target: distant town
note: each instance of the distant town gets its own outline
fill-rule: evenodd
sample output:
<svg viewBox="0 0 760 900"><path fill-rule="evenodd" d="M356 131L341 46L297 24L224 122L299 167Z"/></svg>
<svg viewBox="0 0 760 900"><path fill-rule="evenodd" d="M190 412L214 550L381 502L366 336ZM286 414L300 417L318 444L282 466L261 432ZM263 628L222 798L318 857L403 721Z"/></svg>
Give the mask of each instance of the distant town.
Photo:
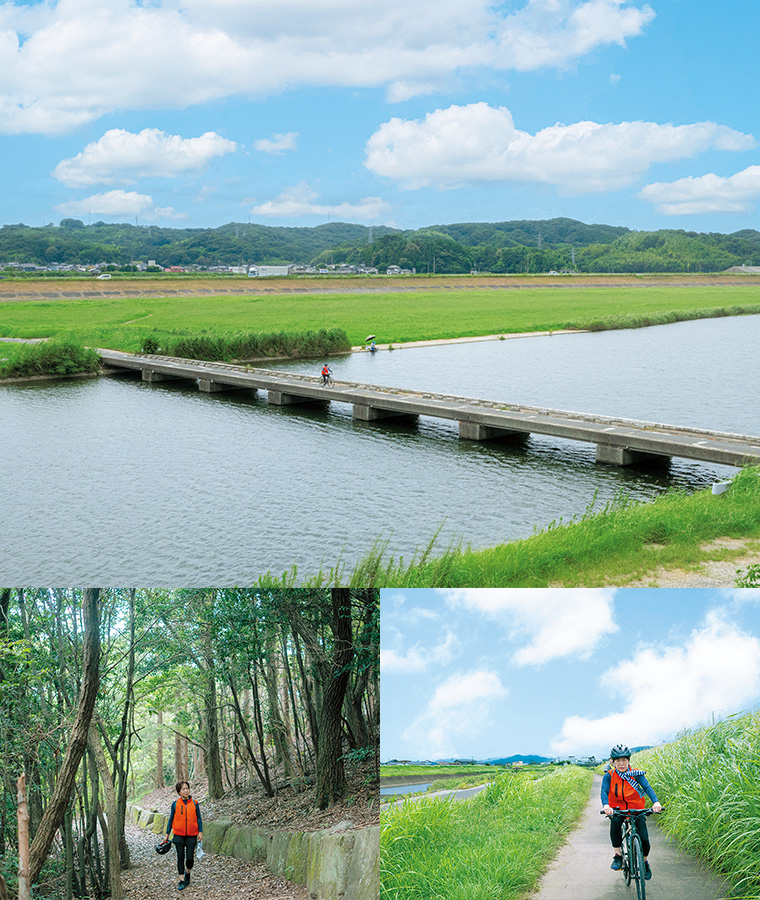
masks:
<svg viewBox="0 0 760 900"><path fill-rule="evenodd" d="M338 264L321 267L294 264L290 265L228 266L223 265L211 266L191 265L162 267L154 259L147 262L135 262L125 266L118 266L107 263L100 263L92 265L68 264L53 264L45 266L31 263L8 262L0 265L0 269L10 273L30 274L55 273L70 275L100 276L121 273L148 273L191 274L199 273L259 277L302 275L381 275L379 268L360 265ZM390 265L385 268L384 275L415 275L417 270L403 268L397 265ZM478 274L475 270L470 274Z"/></svg>

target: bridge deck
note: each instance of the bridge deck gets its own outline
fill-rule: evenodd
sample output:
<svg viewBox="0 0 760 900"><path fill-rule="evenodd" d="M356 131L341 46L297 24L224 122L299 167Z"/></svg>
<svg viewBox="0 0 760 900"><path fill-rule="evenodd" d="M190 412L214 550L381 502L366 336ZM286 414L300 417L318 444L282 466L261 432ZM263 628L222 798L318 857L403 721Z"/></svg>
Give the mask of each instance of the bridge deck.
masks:
<svg viewBox="0 0 760 900"><path fill-rule="evenodd" d="M760 464L760 437L675 426L597 415L541 408L432 393L345 382L324 386L318 377L228 364L99 350L104 365L111 371L139 370L146 381L176 378L194 380L202 390L210 391L234 389L267 390L269 403L284 404L313 401L342 402L352 404L355 418L371 420L402 416L429 416L458 421L461 438L479 440L536 433L597 444L597 461L625 465L650 456L681 457L727 465Z"/></svg>

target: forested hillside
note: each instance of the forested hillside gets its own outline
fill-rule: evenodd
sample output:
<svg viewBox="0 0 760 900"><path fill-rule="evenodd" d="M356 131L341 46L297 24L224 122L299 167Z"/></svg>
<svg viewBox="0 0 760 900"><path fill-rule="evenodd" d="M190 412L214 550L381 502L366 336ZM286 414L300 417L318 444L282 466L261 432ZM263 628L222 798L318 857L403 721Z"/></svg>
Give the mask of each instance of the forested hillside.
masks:
<svg viewBox="0 0 760 900"><path fill-rule="evenodd" d="M485 273L533 274L568 271L594 273L720 272L733 266L760 265L760 231L744 230L731 234L686 232L682 230L638 231L598 224L588 225L565 217L548 220L441 225L410 231L333 222L312 228L291 228L232 223L213 229L179 229L98 222L89 226L74 218L40 228L9 224L0 228L0 264L25 263L42 266L111 264L120 267L153 260L160 266L205 267L288 263L323 267L344 264L376 268L383 272L392 264L418 273L459 274L474 270Z"/></svg>
<svg viewBox="0 0 760 900"><path fill-rule="evenodd" d="M378 734L379 613L377 591L344 589L271 591L227 590L0 590L0 897L5 882L24 899L23 880L40 886L37 896L66 896L121 897L119 870L130 867L130 849L125 837L126 803L179 780L208 784L208 801L246 796L243 808L260 796L270 807L280 805L282 792L296 793L299 809L317 811L350 801L345 769L354 762L370 763L376 772Z"/></svg>

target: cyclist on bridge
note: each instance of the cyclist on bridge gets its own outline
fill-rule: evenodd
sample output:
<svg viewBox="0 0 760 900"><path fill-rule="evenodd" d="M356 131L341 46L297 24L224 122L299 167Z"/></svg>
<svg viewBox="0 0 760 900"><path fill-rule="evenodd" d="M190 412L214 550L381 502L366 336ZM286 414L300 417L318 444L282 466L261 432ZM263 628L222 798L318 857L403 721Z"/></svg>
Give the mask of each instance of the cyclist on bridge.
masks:
<svg viewBox="0 0 760 900"><path fill-rule="evenodd" d="M321 370L322 383L327 384L329 379L332 375L332 372L327 363L325 363Z"/></svg>
<svg viewBox="0 0 760 900"><path fill-rule="evenodd" d="M612 815L614 809L644 810L647 796L653 801L652 810L657 813L663 809L646 777L644 770L635 770L630 767L631 752L627 746L617 744L610 752L611 769L602 776L601 799L606 815ZM622 824L618 816L610 819L610 837L614 854L611 868L616 871L622 869ZM647 859L650 847L645 815L634 816L635 826L641 838L643 855L645 862L645 879L650 880L652 872Z"/></svg>

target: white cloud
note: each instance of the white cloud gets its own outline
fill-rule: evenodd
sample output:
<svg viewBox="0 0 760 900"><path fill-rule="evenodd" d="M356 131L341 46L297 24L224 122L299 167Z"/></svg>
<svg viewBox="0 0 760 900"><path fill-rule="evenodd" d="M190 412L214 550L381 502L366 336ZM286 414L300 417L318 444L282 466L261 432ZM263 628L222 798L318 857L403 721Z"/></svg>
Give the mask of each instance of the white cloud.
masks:
<svg viewBox="0 0 760 900"><path fill-rule="evenodd" d="M187 139L152 128L147 128L136 134L122 129L110 129L97 141L89 144L75 157L61 161L52 172L54 176L69 187L85 187L100 183L130 183L139 178L155 176L172 177L183 173L202 170L212 158L232 152L237 148L237 144L220 136L214 132L207 132L199 137Z"/></svg>
<svg viewBox="0 0 760 900"><path fill-rule="evenodd" d="M680 730L704 724L713 713L717 716L739 712L745 705L756 702L760 691L760 641L724 619L720 612L714 611L706 616L705 624L682 646L640 649L627 661L603 674L602 681L613 693L616 712L596 719L573 715L565 719L560 734L551 744L556 753L596 752L620 742L633 746L656 743L674 736Z"/></svg>
<svg viewBox="0 0 760 900"><path fill-rule="evenodd" d="M564 69L597 47L621 43L642 33L655 14L638 0L524 0L514 13L488 0L418 0L411 16L407 0L389 0L378 6L359 0L217 0L153 0L149 4L126 0L68 0L36 4L33 10L19 1L0 5L0 129L7 133L67 131L115 110L181 108L237 95L265 95L300 86L362 87L383 85L394 100L445 87L453 73L478 69L526 71L548 66Z"/></svg>
<svg viewBox="0 0 760 900"><path fill-rule="evenodd" d="M123 216L141 216L145 218L164 218L179 219L186 218L186 214L178 213L171 207L153 207L153 201L151 196L134 192L127 192L120 189L93 195L87 198L71 201L58 205L56 210L66 215L93 215L114 217Z"/></svg>
<svg viewBox="0 0 760 900"><path fill-rule="evenodd" d="M367 142L365 166L374 173L399 181L406 188L419 188L430 185L453 187L475 182L537 182L557 185L565 194L617 190L633 182L654 163L678 160L709 149L744 150L757 146L754 137L708 121L680 126L639 121L602 124L584 121L568 125L559 123L532 134L516 129L510 110L481 102L463 106L453 106L428 113L423 120L394 118L380 126Z"/></svg>
<svg viewBox="0 0 760 900"><path fill-rule="evenodd" d="M273 134L271 139L264 138L254 141L254 147L257 151L275 154L281 153L287 150L292 150L296 149L296 139L298 136L298 132L290 132L286 133L277 133Z"/></svg>
<svg viewBox="0 0 760 900"><path fill-rule="evenodd" d="M388 204L379 197L366 197L356 203L344 202L337 204L326 204L316 202L320 195L304 182L286 189L277 198L256 205L249 211L254 215L280 218L314 216L338 218L348 220L362 219L371 221L382 219Z"/></svg>
<svg viewBox="0 0 760 900"><path fill-rule="evenodd" d="M540 665L554 659L570 656L588 657L603 637L618 631L613 609L615 593L614 589L477 589L473 590L452 590L444 592L448 604L454 609L463 607L495 618L502 623L513 641L518 641L523 644L513 655L513 662L518 665Z"/></svg>
<svg viewBox="0 0 760 900"><path fill-rule="evenodd" d="M760 166L749 167L731 177L722 177L712 173L697 177L687 177L668 183L652 183L643 188L639 195L643 199L655 204L658 212L668 215L685 215L715 212L720 213L738 213L754 211L755 206L754 201L760 194Z"/></svg>
<svg viewBox="0 0 760 900"><path fill-rule="evenodd" d="M491 725L496 704L507 696L508 690L503 686L497 673L484 669L476 669L468 672L455 674L438 686L425 709L403 734L403 738L414 748L414 753L425 758L435 758L471 754L475 738Z"/></svg>
<svg viewBox="0 0 760 900"><path fill-rule="evenodd" d="M381 649L380 654L381 670L383 674L392 674L420 672L437 665L447 665L458 653L460 644L453 632L447 631L446 636L442 643L432 647L424 647L419 642L404 652L400 652L394 649Z"/></svg>

